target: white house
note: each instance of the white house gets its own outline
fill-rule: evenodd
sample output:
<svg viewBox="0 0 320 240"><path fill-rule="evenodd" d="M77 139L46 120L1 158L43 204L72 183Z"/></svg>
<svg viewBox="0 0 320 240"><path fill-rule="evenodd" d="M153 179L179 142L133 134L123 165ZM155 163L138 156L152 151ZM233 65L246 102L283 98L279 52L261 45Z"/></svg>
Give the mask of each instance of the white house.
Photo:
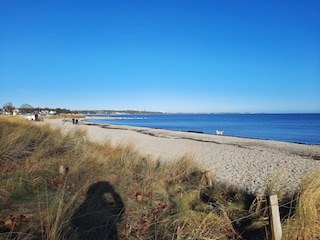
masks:
<svg viewBox="0 0 320 240"><path fill-rule="evenodd" d="M20 111L18 109L14 109L13 111L13 115L18 115Z"/></svg>

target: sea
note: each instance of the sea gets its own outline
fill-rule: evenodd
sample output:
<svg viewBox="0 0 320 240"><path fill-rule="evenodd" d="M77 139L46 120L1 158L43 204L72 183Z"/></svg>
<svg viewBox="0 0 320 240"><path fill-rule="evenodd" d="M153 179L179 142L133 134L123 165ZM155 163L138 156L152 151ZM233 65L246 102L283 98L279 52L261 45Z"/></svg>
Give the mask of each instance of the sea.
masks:
<svg viewBox="0 0 320 240"><path fill-rule="evenodd" d="M308 114L87 114L87 122L103 124L108 124L133 126L189 132L195 132L207 134L216 134L216 130L223 131L223 136L233 136L247 138L282 141L304 144L309 144L320 145L320 113Z"/></svg>

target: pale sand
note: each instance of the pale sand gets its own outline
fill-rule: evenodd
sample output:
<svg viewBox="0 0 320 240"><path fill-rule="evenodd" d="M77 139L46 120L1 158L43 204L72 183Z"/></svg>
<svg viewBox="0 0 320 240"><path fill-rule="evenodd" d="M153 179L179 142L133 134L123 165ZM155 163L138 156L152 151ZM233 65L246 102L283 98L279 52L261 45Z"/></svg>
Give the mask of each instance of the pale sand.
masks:
<svg viewBox="0 0 320 240"><path fill-rule="evenodd" d="M72 124L71 121L65 122L61 119L45 119L44 123L49 123L51 126L61 128L65 133L76 128L86 130L88 135L89 140L101 143L108 141L113 145L122 144L131 144L145 156L163 161L173 161L179 159L185 155L191 156L193 160L199 163L199 165L203 170L210 171L212 175L217 181L238 187L254 194L263 194L270 181L278 183L274 186L281 192L292 193L299 189L302 178L308 174L316 171L320 171L320 145L315 145L297 144L284 142L221 136L193 133L134 127L110 125L94 125L86 123L80 121L78 125Z"/></svg>

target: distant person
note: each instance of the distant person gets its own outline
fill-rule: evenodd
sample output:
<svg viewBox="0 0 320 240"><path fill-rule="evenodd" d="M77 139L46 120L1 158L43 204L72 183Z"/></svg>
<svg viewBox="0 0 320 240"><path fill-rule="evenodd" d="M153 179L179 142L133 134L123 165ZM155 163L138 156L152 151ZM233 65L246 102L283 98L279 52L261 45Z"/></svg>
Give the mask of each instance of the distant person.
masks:
<svg viewBox="0 0 320 240"><path fill-rule="evenodd" d="M75 120L76 119L72 118L72 123L75 124Z"/></svg>
<svg viewBox="0 0 320 240"><path fill-rule="evenodd" d="M78 124L78 119L76 119L76 124Z"/></svg>

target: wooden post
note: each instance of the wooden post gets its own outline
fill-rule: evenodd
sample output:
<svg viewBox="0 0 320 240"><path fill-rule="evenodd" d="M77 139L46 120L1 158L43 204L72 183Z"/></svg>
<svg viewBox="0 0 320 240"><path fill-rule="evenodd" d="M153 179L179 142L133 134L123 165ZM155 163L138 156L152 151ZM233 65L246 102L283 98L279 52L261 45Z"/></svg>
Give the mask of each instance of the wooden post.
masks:
<svg viewBox="0 0 320 240"><path fill-rule="evenodd" d="M59 172L63 177L65 174L65 167L62 165L61 164L59 168Z"/></svg>
<svg viewBox="0 0 320 240"><path fill-rule="evenodd" d="M181 240L182 238L182 229L179 225L177 228L177 234L176 232L177 235L176 240Z"/></svg>
<svg viewBox="0 0 320 240"><path fill-rule="evenodd" d="M210 175L210 171L206 171L205 173L206 185L211 187L212 185L212 181Z"/></svg>
<svg viewBox="0 0 320 240"><path fill-rule="evenodd" d="M269 212L270 217L271 237L274 240L281 240L282 234L282 229L280 219L280 215L278 203L277 195L273 195L269 196L270 211Z"/></svg>

